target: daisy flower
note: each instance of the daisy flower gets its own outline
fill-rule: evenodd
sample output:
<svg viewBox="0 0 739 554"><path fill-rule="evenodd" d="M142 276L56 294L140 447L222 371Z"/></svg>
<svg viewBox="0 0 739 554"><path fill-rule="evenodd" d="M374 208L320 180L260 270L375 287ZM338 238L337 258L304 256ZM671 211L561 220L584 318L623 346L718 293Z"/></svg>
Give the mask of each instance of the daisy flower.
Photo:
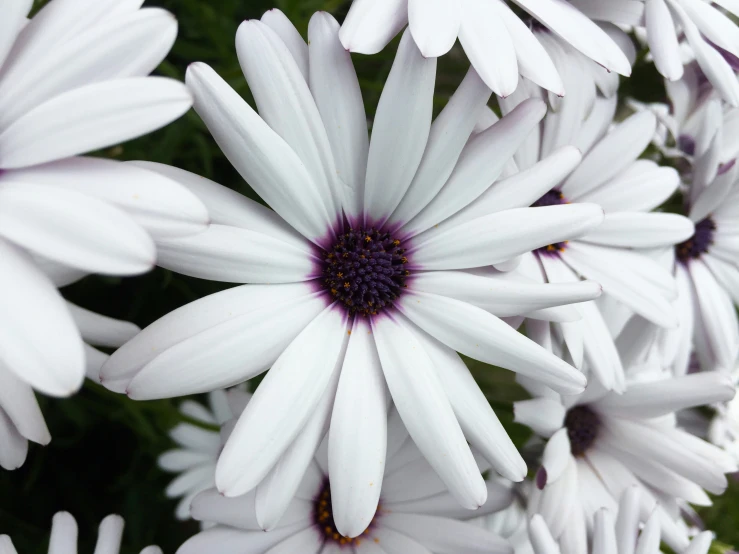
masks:
<svg viewBox="0 0 739 554"><path fill-rule="evenodd" d="M555 538L571 546L566 552L582 551L594 514L602 507L615 511L616 503L628 486L634 485L641 489L640 512L643 521L657 507L664 541L678 552L687 547L686 533L676 524L681 500L698 505L710 505L710 499L703 490L720 495L727 486L726 474L737 470L736 462L720 449L676 426L675 411L730 400L735 392L733 381L721 372L707 372L675 377L652 365L644 366L628 366L627 385L622 395L606 391L594 381L583 395L563 398L540 387L524 383L536 397L514 404L516 421L525 424L547 441L536 478L537 488L530 497L529 512L541 514ZM624 350L625 359L632 355Z"/></svg>
<svg viewBox="0 0 739 554"><path fill-rule="evenodd" d="M164 471L179 474L164 491L169 498L181 497L175 512L176 517L181 520L190 519L190 503L198 493L215 486L216 462L223 446L220 431L221 426L240 414L251 395L241 388L237 387L227 391L221 390L214 391L208 394L209 409L192 400L186 400L180 406L180 412L188 418L205 425L198 425L187 422L178 424L169 433L170 438L177 444L177 448L165 452L158 458L158 465ZM204 427L209 426L214 429Z"/></svg>
<svg viewBox="0 0 739 554"><path fill-rule="evenodd" d="M356 512L338 512L338 526L346 536L363 531L377 509L386 446L386 408L392 398L419 448L465 508L474 509L485 503L485 487L466 441L470 440L505 478L521 481L526 466L457 353L532 376L564 394L580 393L586 381L581 373L518 333L498 318L596 298L601 289L592 281L553 286L512 283L463 271L502 262L537 247L585 234L602 221L602 209L594 204L527 208L526 192L545 174L545 167L514 183L494 183L515 151L546 111L542 100L527 102L484 133L469 137L491 94L472 69L446 107L431 124L436 60L423 57L408 33L403 38L378 106L370 142L361 94L350 56L338 39L339 24L328 14L318 13L309 26L309 46L301 40L284 42L272 28L274 20L244 22L237 33L237 50L260 116L206 64L191 64L187 77L196 109L231 162L274 211L212 182L172 167L144 164L186 185L206 203L213 222L208 231L192 237L159 241L160 265L191 276L247 284L190 303L154 323L112 356L101 372L105 386L139 399L170 397L208 391L242 382L270 369L223 450L216 474L217 487L229 496L242 495L276 472L300 477L329 426L332 490L342 498L336 505L357 507ZM500 201L459 224L440 227L439 223L467 207L486 191ZM547 160L552 165L570 163L580 155L571 147Z"/></svg>
<svg viewBox="0 0 739 554"><path fill-rule="evenodd" d="M505 97L517 89L519 74L559 96L569 92L550 56L529 27L529 21L523 22L507 2L500 0L354 0L340 31L341 43L351 52L373 54L382 50L407 23L414 40L425 57L438 57L448 52L458 38L470 61L485 83L498 95ZM560 37L574 48L608 70L627 76L631 74L631 65L623 52L609 34L594 23L571 3L561 0L515 0L515 5L527 12L548 30Z"/></svg>
<svg viewBox="0 0 739 554"><path fill-rule="evenodd" d="M652 512L642 530L639 532L640 510L640 488L631 486L622 494L618 507L618 514L615 519L612 511L603 507L594 514L592 541L589 549L586 544L578 546L565 544L560 545L553 537L543 517L537 514L532 517L529 526L529 534L534 554L560 554L564 551L568 554L612 554L634 552L641 554L660 554L660 529L658 512ZM708 554L714 535L706 531L695 537L687 548L681 552L685 554Z"/></svg>
<svg viewBox="0 0 739 554"><path fill-rule="evenodd" d="M689 238L694 232L693 222L681 215L653 212L676 191L681 181L675 169L659 166L654 162L638 158L651 141L657 128L657 118L649 111L640 112L617 124L613 122L617 99L599 96L591 72L573 62L566 75L578 92L557 100L556 111L547 116L526 140L515 156L517 166L525 172L563 145L572 144L585 153L581 163L565 172L551 176L550 188L541 190L538 197L532 198L532 206L575 205L583 202L601 205L606 213L604 223L591 232L574 240L550 244L522 258L517 272L540 282L558 283L579 281L582 276L602 284L604 296L612 297L646 320L664 327L676 327L678 318L672 303L678 292L671 272L647 256L650 249L675 245ZM565 345L564 354L579 368L585 358L594 376L608 389L623 390L623 369L608 328L597 306L591 302L571 307L574 316L552 324L530 319L527 328L531 337L549 349L561 354L560 343ZM527 82L511 97L500 100L503 112L507 113L525 100L542 95L541 90Z"/></svg>
<svg viewBox="0 0 739 554"><path fill-rule="evenodd" d="M383 552L388 554L482 552L489 554L512 554L513 550L507 541L480 527L461 521L471 513L459 506L437 474L424 458L404 428L397 412L393 410L389 417L387 462L378 506L367 526L354 536L344 536L336 520L336 496L328 476L329 454L325 442L301 477L295 497L289 499L284 518L265 527L260 510L260 495L267 502L275 502L274 490L285 485L275 479L266 487L235 498L224 497L215 489L203 492L192 502L192 514L195 519L216 523L220 526L195 535L179 548L178 554L198 554L205 551L233 554L248 552L327 554L340 552L349 549L358 554ZM510 487L494 481L487 482L488 500L480 510L484 513L498 511L509 505L512 499Z"/></svg>
<svg viewBox="0 0 739 554"><path fill-rule="evenodd" d="M191 105L191 96L184 85L169 79L146 77L163 59L174 41L178 25L170 13L159 9L139 9L141 3L112 0L52 0L28 22L31 0L7 0L0 7L0 259L4 260L0 280L0 436L10 460L4 459L1 465L15 467L25 458L25 438L44 444L50 440L31 389L53 396L68 396L80 388L86 369L94 374L104 355L85 346L84 340L102 346L119 346L138 330L132 326L100 317L66 303L56 288L88 274L131 275L148 271L155 262L155 246L152 236L167 237L197 233L207 228L207 210L194 195L175 182L141 169L108 160L82 157L78 154L110 146L154 130L181 116Z"/></svg>
<svg viewBox="0 0 739 554"><path fill-rule="evenodd" d="M53 516L51 534L48 550L48 554L78 554L77 544L78 530L77 524L73 516L66 512L58 512ZM111 515L104 518L99 527L98 536L95 552L99 554L112 554L120 551L124 526L124 519L117 515ZM4 554L18 554L13 545L11 538L7 535L0 535L0 551ZM162 554L162 550L155 546L150 546L141 550L140 554Z"/></svg>

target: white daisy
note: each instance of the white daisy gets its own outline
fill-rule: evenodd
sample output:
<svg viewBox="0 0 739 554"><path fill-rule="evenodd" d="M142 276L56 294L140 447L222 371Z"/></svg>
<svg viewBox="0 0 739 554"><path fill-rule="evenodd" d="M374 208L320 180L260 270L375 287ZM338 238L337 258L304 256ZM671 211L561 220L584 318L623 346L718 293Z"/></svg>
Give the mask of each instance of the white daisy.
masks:
<svg viewBox="0 0 739 554"><path fill-rule="evenodd" d="M577 546L570 544L559 544L553 537L543 517L537 514L532 517L529 526L529 534L534 554L626 554L630 553L647 554L661 554L659 513L653 510L640 533L638 524L641 519L640 498L641 492L638 487L630 487L622 494L618 507L618 514L616 518L610 509L602 508L594 513L592 538L589 549L585 544ZM681 554L708 554L713 538L713 533L706 531L696 536Z"/></svg>
<svg viewBox="0 0 739 554"><path fill-rule="evenodd" d="M146 77L168 53L178 29L172 14L159 9L139 9L141 3L112 0L52 0L28 22L31 0L6 0L0 7L0 260L0 392L2 443L13 450L12 461L1 464L15 466L25 457L25 438L45 444L50 439L33 397L32 389L53 396L66 396L78 390L85 375L86 359L90 372L100 363L102 354L85 347L82 339L103 346L118 346L138 330L128 324L111 321L67 304L56 289L89 273L116 275L140 274L153 266L156 251L152 237L167 237L198 233L207 227L207 210L195 196L175 182L135 167L104 159L77 157L81 153L106 147L157 129L182 115L191 105L191 97L184 85L168 79Z"/></svg>
<svg viewBox="0 0 739 554"><path fill-rule="evenodd" d="M378 53L407 23L418 47L425 57L438 57L448 52L458 38L472 64L486 84L497 94L504 97L509 95L516 89L520 74L557 95L573 92L567 87L549 55L534 35L526 22L522 21L504 0L354 0L340 33L341 41L349 51L370 54ZM526 11L545 27L591 59L608 70L628 76L631 72L631 65L617 43L602 29L591 21L571 3L561 0L514 0L516 5Z"/></svg>
<svg viewBox="0 0 739 554"><path fill-rule="evenodd" d="M77 524L73 516L66 512L58 512L53 516L51 534L48 550L48 554L78 554L77 544L78 530ZM111 515L104 518L99 527L98 536L95 550L95 554L115 554L120 551L124 526L124 519L117 515ZM0 553L5 554L18 554L13 545L11 538L7 535L0 535ZM162 550L155 546L150 546L141 550L140 554L162 554Z"/></svg>
<svg viewBox="0 0 739 554"><path fill-rule="evenodd" d="M215 489L203 492L192 501L192 514L195 519L218 523L219 527L205 531L193 537L180 547L177 554L199 554L208 550L224 554L250 553L291 554L334 554L349 549L359 554L456 553L512 554L513 550L507 541L488 531L460 520L470 515L457 502L415 445L400 421L396 410L389 416L387 464L383 481L369 484L382 489L378 506L366 528L356 535L349 537L342 535L337 520L337 499L328 477L329 454L325 442L300 479L295 496L288 499L283 520L271 522L266 533L260 509L260 495L265 502L277 502L278 495L270 494L285 484L276 478L266 487L235 498L224 497ZM486 513L501 510L510 504L512 498L510 487L496 482L487 482L488 500L479 511Z"/></svg>
<svg viewBox="0 0 739 554"><path fill-rule="evenodd" d="M618 99L599 96L591 71L573 62L565 75L575 92L557 101L556 108L526 140L515 156L518 167L525 172L533 170L541 159L567 144L576 145L584 154L582 162L560 173L550 175L550 190L542 189L531 205L576 205L581 202L598 203L606 212L604 223L593 231L572 241L551 244L523 257L517 271L540 282L577 282L582 277L593 279L602 285L605 296L614 298L647 320L665 327L676 327L678 318L671 301L678 295L671 272L646 256L648 249L676 245L694 234L694 225L687 217L653 211L677 190L681 180L675 169L659 166L650 160L638 159L653 138L657 125L656 117L649 111L640 112L617 124L612 123ZM561 341L566 345L566 356L579 368L585 358L592 373L608 389L623 390L623 369L608 328L594 302L572 306L573 316L568 319L540 317L527 323L528 336L557 353ZM514 95L500 102L504 113L543 93L529 82L524 82ZM546 323L547 319L559 322L553 327Z"/></svg>
<svg viewBox="0 0 739 554"><path fill-rule="evenodd" d="M653 366L629 367L630 379L623 394L606 392L593 381L584 395L563 398L540 387L527 385L536 398L514 404L516 421L528 425L540 436L547 440L536 481L538 486L530 498L529 513L541 513L556 539L572 546L564 552L583 551L587 529L592 527L593 515L602 507L615 511L616 503L628 486L635 485L641 489L641 516L643 521L654 510L657 502L663 540L680 553L688 546L685 531L676 524L681 500L703 506L711 503L703 488L714 494L721 494L727 486L725 474L738 470L736 462L720 449L676 427L675 412L683 409L726 401L734 397L734 384L726 374L710 372L674 377ZM624 350L624 358L632 355Z"/></svg>
<svg viewBox="0 0 739 554"><path fill-rule="evenodd" d="M237 50L261 118L206 64L192 64L187 77L197 110L229 159L274 212L224 187L175 168L146 164L192 189L208 206L213 222L208 231L194 237L159 241L161 265L188 275L247 284L195 301L154 323L113 355L102 371L105 386L138 399L169 397L213 390L244 381L271 368L224 448L215 478L219 489L231 497L251 490L273 471L301 476L330 422L333 491L357 510L339 512L338 525L345 535L354 536L365 528L376 510L385 455L386 407L392 397L417 445L463 505L473 509L485 503L485 488L467 444L468 439L507 479L522 480L526 466L456 352L528 375L568 395L582 390L585 380L581 373L518 333L496 317L521 314L598 297L601 289L592 281L555 286L510 282L463 271L505 261L533 248L585 234L602 220L602 209L592 204L527 209L529 191L547 178L545 166L513 182L501 181L492 186L521 142L545 114L544 102L532 99L484 133L469 137L491 93L472 70L432 126L432 107L436 60L424 58L406 33L379 103L370 142L362 98L351 58L338 39L338 24L329 14L319 13L310 21L308 46L302 40L286 43L263 21L245 21L237 34ZM457 225L438 225L461 209L470 209L484 192L495 202ZM568 147L545 161L551 165L571 164L580 154Z"/></svg>
<svg viewBox="0 0 739 554"><path fill-rule="evenodd" d="M739 15L739 7L733 2L722 0L714 4L698 0L644 0L644 14L643 23L637 20L636 26L646 26L646 40L658 71L670 81L677 81L682 78L684 57L680 42L687 41L697 62L708 79L724 100L734 106L739 106L739 83L732 67L722 53L726 52L730 56L739 57L739 27L723 9L734 15ZM638 6L639 2L604 2L600 0L578 0L574 3L595 20L624 24L623 11Z"/></svg>
<svg viewBox="0 0 739 554"><path fill-rule="evenodd" d="M184 416L204 425L186 422L178 424L168 434L178 447L163 453L158 460L159 467L165 471L180 474L170 484L165 492L168 497L173 498L182 497L176 509L175 516L182 521L190 518L190 505L192 500L198 493L215 486L216 463L223 445L220 429L222 425L241 414L251 395L237 387L227 391L219 390L209 393L208 397L210 410L194 400L186 400L180 406L180 411Z"/></svg>

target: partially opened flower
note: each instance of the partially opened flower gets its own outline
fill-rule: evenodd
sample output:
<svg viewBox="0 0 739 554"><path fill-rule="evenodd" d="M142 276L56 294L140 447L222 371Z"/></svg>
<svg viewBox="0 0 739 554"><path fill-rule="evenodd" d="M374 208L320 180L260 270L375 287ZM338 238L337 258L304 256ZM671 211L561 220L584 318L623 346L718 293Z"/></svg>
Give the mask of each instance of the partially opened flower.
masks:
<svg viewBox="0 0 739 554"><path fill-rule="evenodd" d="M642 554L660 554L660 533L659 512L653 511L640 532L639 522L642 518L640 504L641 490L637 487L629 487L621 496L616 517L611 509L602 508L594 514L592 538L589 549L586 544L575 545L566 543L560 544L553 537L543 517L537 513L532 517L529 526L529 534L534 554L621 554L631 552ZM706 531L696 536L685 549L680 551L684 554L708 554L713 538L713 533Z"/></svg>
<svg viewBox="0 0 739 554"><path fill-rule="evenodd" d="M371 54L380 52L407 23L420 50L425 57L438 57L448 52L458 38L472 64L486 84L498 95L506 97L516 89L520 74L560 97L568 91L550 56L529 27L529 21L524 22L511 8L508 2L497 0L388 0L380 2L372 0L354 0L340 33L342 44L352 52ZM516 5L525 10L542 25L594 61L608 70L628 76L631 72L630 63L618 44L602 29L570 3L559 0L514 0Z"/></svg>
<svg viewBox="0 0 739 554"><path fill-rule="evenodd" d="M53 396L67 396L79 389L86 373L94 375L105 357L82 342L112 347L120 345L138 331L133 325L106 319L67 304L56 289L89 273L132 275L148 271L155 262L154 236L179 236L204 231L208 213L202 203L185 188L157 174L110 160L77 156L151 132L182 115L191 106L191 97L184 85L169 79L145 77L161 62L174 41L178 25L171 14L161 9L139 9L141 3L112 0L52 0L28 22L31 0L7 0L0 7L0 211L0 368L1 444L13 444L1 466L17 467L25 457L26 439L44 443L50 440L31 389Z"/></svg>
<svg viewBox="0 0 739 554"><path fill-rule="evenodd" d="M73 516L66 512L57 512L53 518L48 550L48 554L78 554L77 542L78 532L78 526ZM110 515L101 522L98 533L98 537L95 549L95 554L116 554L120 551L124 525L124 519L117 515ZM18 554L9 535L0 535L0 553L5 554ZM155 546L150 546L141 550L140 554L162 554L162 550Z"/></svg>
<svg viewBox="0 0 739 554"><path fill-rule="evenodd" d="M574 63L567 74L578 93L557 100L556 108L525 141L515 156L518 167L525 173L536 169L536 162L565 145L575 145L585 153L581 163L569 167L563 166L548 175L550 185L531 200L533 206L576 205L583 202L601 205L606 213L603 224L575 240L552 243L523 257L517 271L530 279L551 283L578 282L583 276L602 284L604 294L618 301L647 320L664 327L675 327L678 319L672 302L677 295L677 287L671 272L646 255L649 249L675 245L689 238L695 232L692 222L684 216L654 211L677 190L680 180L676 170L639 158L652 139L657 125L656 117L649 111L640 112L617 124L613 122L617 99L600 97L591 73ZM575 318L561 319L554 325L546 324L546 318L532 319L526 324L529 335L550 350L563 354L579 368L585 359L592 374L608 389L623 390L623 370L610 333L595 302L572 306ZM518 105L522 100L540 96L542 92L528 83L511 97L500 101L505 114Z"/></svg>
<svg viewBox="0 0 739 554"><path fill-rule="evenodd" d="M188 186L207 204L214 224L195 237L159 241L161 265L188 275L229 282L251 283L200 299L160 319L114 354L101 372L105 385L139 400L205 392L241 382L270 369L223 450L215 479L220 490L233 497L251 490L270 474L301 476L329 426L332 491L358 512L337 517L341 533L351 535L364 529L377 508L385 454L387 405L392 398L417 445L462 505L474 509L485 503L485 487L467 443L468 439L503 476L521 481L527 469L457 352L531 376L566 394L581 392L586 380L582 374L496 318L597 298L601 287L591 282L556 285L517 283L462 271L500 263L535 248L585 234L602 220L602 210L593 204L526 208L528 190L543 178L540 170L515 183L495 182L513 153L546 112L542 100L527 102L484 133L469 137L491 93L472 69L446 107L431 124L436 60L423 57L409 35L404 36L377 110L370 142L362 99L351 58L338 40L338 23L322 12L311 20L308 45L301 41L283 42L267 23L247 20L237 32L237 50L261 117L208 66L194 63L186 76L198 111L228 158L274 211L210 181L176 168L143 164ZM456 225L439 227L439 223L472 204L479 195L495 188L496 207ZM569 163L580 155L571 147L552 157L551 163Z"/></svg>
<svg viewBox="0 0 739 554"><path fill-rule="evenodd" d="M736 461L720 449L676 426L675 411L730 400L736 392L731 377L716 371L676 377L654 365L628 366L626 390L622 395L605 391L593 381L583 396L564 398L535 386L528 387L542 396L515 404L516 420L529 426L547 442L536 481L538 488L530 498L529 512L541 514L555 538L578 548L564 548L565 552L583 551L588 528L595 513L604 507L615 512L615 506L627 487L634 485L641 489L640 512L643 522L657 506L663 539L675 550L682 552L687 545L686 533L676 523L681 501L702 505L711 504L704 489L715 494L721 494L727 486L726 474L737 470Z"/></svg>
<svg viewBox="0 0 739 554"><path fill-rule="evenodd" d="M203 492L192 502L192 515L198 520L217 523L219 527L204 531L190 539L180 547L177 554L199 554L210 550L219 554L262 553L308 554L341 552L345 549L360 554L378 553L401 554L428 552L434 554L473 552L489 554L513 554L513 549L506 540L480 527L461 521L474 513L461 508L420 452L404 428L395 410L389 416L387 464L383 481L370 484L381 488L379 504L370 521L358 533L347 536L343 535L336 518L339 510L356 509L352 504L337 506L337 496L328 477L330 463L325 443L299 480L297 491L284 508L285 514L280 520L265 521L262 507L283 497L276 490L287 486L280 478L270 479L255 491L235 498L224 497L215 489ZM510 486L489 481L486 485L489 492L487 501L478 513L491 513L505 508L512 500Z"/></svg>

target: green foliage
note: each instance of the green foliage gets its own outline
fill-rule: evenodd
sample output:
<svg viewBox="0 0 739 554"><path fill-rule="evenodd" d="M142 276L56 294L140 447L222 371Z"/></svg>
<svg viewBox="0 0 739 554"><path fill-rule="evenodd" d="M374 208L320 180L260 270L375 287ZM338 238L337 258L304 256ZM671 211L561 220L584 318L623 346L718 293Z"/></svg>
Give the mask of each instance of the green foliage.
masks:
<svg viewBox="0 0 739 554"><path fill-rule="evenodd" d="M88 381L81 393L70 399L40 399L54 440L45 449L32 444L26 466L14 472L0 472L0 533L10 533L20 554L45 554L51 517L57 510L70 510L80 523L80 552L92 553L98 521L111 512L125 516L126 526L123 554L134 553L147 544L158 544L169 554L200 528L194 522L182 523L173 518L175 502L166 498L163 492L172 477L156 468L157 456L172 446L166 432L183 419L177 410L178 401L134 402ZM158 72L183 81L188 64L198 60L208 63L248 101L252 101L235 52L234 39L238 25L243 19L257 18L273 6L282 9L305 36L312 12L326 9L341 20L348 10L349 0L158 0L150 2L170 10L179 19L180 35L171 54ZM222 284L192 279L158 269L144 276L128 279L89 277L63 290L67 299L87 308L145 326L172 310L193 300L228 287ZM143 159L174 165L197 173L260 200L224 157L198 116L191 111L179 121L148 136L97 154L121 160ZM515 383L512 373L470 360L465 360L519 449L525 446L532 433L513 422L512 402L527 396ZM354 56L370 122L392 63L397 40L377 56ZM715 528L723 540L739 545L739 487L734 483L728 494L703 513L709 528ZM435 109L440 111L469 67L462 52L457 50L439 60ZM639 63L631 80L623 80L625 94L647 101L664 99L663 83L651 65ZM45 4L37 0L35 10Z"/></svg>

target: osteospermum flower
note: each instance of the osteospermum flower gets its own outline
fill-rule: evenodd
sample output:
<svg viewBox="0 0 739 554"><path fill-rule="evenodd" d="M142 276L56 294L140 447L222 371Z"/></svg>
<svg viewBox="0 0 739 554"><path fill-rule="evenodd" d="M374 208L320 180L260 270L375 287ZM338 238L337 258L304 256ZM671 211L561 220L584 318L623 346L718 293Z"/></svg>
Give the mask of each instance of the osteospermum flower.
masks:
<svg viewBox="0 0 739 554"><path fill-rule="evenodd" d="M387 462L378 506L366 528L355 536L344 536L336 520L339 508L328 475L329 456L325 443L302 476L295 497L290 499L281 522L271 522L266 531L260 506L277 500L276 489L285 488L285 483L274 478L263 488L235 498L224 497L215 489L203 492L192 502L192 515L197 520L218 523L219 527L195 535L179 548L178 554L198 554L205 551L233 554L246 552L305 553L331 553L350 550L359 554L382 552L389 554L468 552L483 552L487 554L512 554L513 550L507 541L488 531L460 520L472 513L461 508L420 452L402 425L397 411L393 410L389 417ZM488 513L500 510L510 504L512 498L510 487L496 482L487 482L488 500L479 512ZM343 509L356 509L350 504Z"/></svg>
<svg viewBox="0 0 739 554"><path fill-rule="evenodd" d="M251 395L239 388L234 388L227 391L219 390L208 393L209 409L196 401L186 400L180 406L180 412L185 416L204 425L186 422L180 423L169 432L170 438L177 444L177 448L165 452L157 458L159 467L165 471L180 474L170 483L165 492L167 496L172 498L181 497L175 512L176 517L181 520L190 519L190 503L198 493L215 486L216 463L222 448L220 427L241 413Z"/></svg>
<svg viewBox="0 0 739 554"><path fill-rule="evenodd" d="M174 41L178 25L171 14L159 9L139 9L140 3L111 0L52 0L29 21L30 0L7 0L0 7L0 260L0 403L4 446L13 443L12 454L1 465L16 467L25 457L25 438L45 444L50 439L31 390L54 396L68 396L80 387L87 368L93 375L105 356L85 346L82 340L102 346L118 346L138 330L122 322L113 322L68 305L56 289L87 274L130 275L148 271L156 260L153 237L177 236L204 231L208 213L200 201L182 186L158 175L109 160L78 156L155 130L185 113L192 101L184 85L168 79L146 77L163 59Z"/></svg>
<svg viewBox="0 0 739 554"><path fill-rule="evenodd" d="M485 487L467 443L468 439L506 478L522 480L526 467L457 352L531 376L564 393L580 392L585 382L583 375L509 327L495 315L514 315L599 296L600 288L591 282L551 286L511 283L462 271L504 261L530 249L573 238L593 228L602 218L602 209L593 205L508 209L528 205L524 197L532 181L493 184L520 143L545 113L543 101L532 100L471 141L469 137L491 93L473 70L432 125L432 106L436 60L423 57L409 35L405 34L379 103L370 142L361 94L350 56L338 40L338 23L321 12L310 21L309 42L283 42L266 22L246 21L237 33L237 50L261 118L206 64L192 64L187 77L197 110L231 162L274 211L207 180L174 168L144 164L189 186L208 206L213 222L208 231L190 238L159 241L161 265L188 275L248 284L198 300L160 319L113 355L102 371L105 386L142 400L207 391L244 381L271 368L224 448L216 475L217 487L231 497L251 490L272 473L289 474L295 487L329 424L332 489L337 506L355 506L357 510L337 512L337 524L344 535L354 536L365 528L377 509L386 447L386 408L391 397L420 449L462 505L473 509L485 503ZM486 190L500 201L457 225L437 228L438 223L469 206ZM558 154L568 160L579 155L572 147ZM536 183L542 172L527 176Z"/></svg>
<svg viewBox="0 0 739 554"><path fill-rule="evenodd" d="M710 372L674 377L651 364L646 366L628 366L627 385L623 394L605 391L593 381L584 395L563 399L543 389L529 386L532 392L541 396L514 404L516 420L530 426L538 435L547 439L541 466L536 479L537 487L530 499L529 512L541 514L555 538L573 546L565 552L583 551L586 540L586 530L594 514L603 506L612 511L627 486L634 485L641 489L640 513L643 521L655 508L659 513L663 539L674 549L681 552L688 546L685 532L676 523L680 501L701 505L711 504L703 488L714 494L721 494L727 485L725 474L738 470L736 462L722 450L677 427L675 423L675 411L730 400L735 392L732 380L724 373ZM622 351L625 359L632 354Z"/></svg>
<svg viewBox="0 0 739 554"><path fill-rule="evenodd" d="M389 0L378 2L371 0L354 0L340 33L342 43L349 51L368 54L378 53L407 24L421 52L427 57L438 57L448 52L458 38L472 64L483 80L495 93L504 97L510 95L517 87L520 74L557 95L562 96L566 89L552 59L526 24L512 10L507 2L482 0L435 0L431 2L419 0ZM607 69L626 76L630 75L631 67L628 60L616 42L602 29L570 3L559 0L515 0L515 4L586 56Z"/></svg>
<svg viewBox="0 0 739 554"><path fill-rule="evenodd" d="M77 524L73 516L66 512L58 512L53 518L48 554L78 554L77 543L78 529ZM117 515L110 515L101 522L98 533L98 537L95 549L95 554L115 554L120 551L124 525L124 519ZM11 538L7 535L0 535L0 551L4 554L18 554L13 545ZM150 546L143 549L139 554L162 554L162 550L155 546Z"/></svg>
<svg viewBox="0 0 739 554"><path fill-rule="evenodd" d="M560 545L553 537L543 517L537 514L532 517L529 526L529 534L534 554L622 554L632 552L643 554L660 554L660 529L658 512L653 511L640 533L639 522L642 518L639 499L641 492L638 487L629 487L621 496L618 506L618 514L616 518L611 510L603 507L594 514L592 539L589 547L585 544L576 545L565 543ZM708 554L713 538L713 533L706 531L697 535L682 554Z"/></svg>
<svg viewBox="0 0 739 554"><path fill-rule="evenodd" d="M573 62L567 75L578 86L579 95L570 95L558 100L557 111L550 114L526 140L515 156L518 167L527 171L543 157L568 144L575 145L585 153L581 162L550 176L549 190L541 189L538 197L532 199L532 206L573 205L583 202L600 204L606 212L604 223L590 233L573 240L549 244L524 257L517 271L532 279L550 282L576 282L583 276L602 284L604 296L611 297L649 321L665 327L676 327L677 315L671 302L677 295L676 285L670 272L646 255L649 249L674 245L688 239L694 232L692 221L680 215L653 211L676 191L680 183L678 171L638 158L653 138L658 122L650 111L640 112L617 124L612 124L617 97L601 98L590 72ZM594 302L573 306L575 319L561 319L554 327L536 320L526 324L530 334L537 342L557 351L558 342L565 342L567 355L578 368L586 358L590 370L607 389L623 389L623 370L609 331ZM541 96L541 91L527 83L511 97L500 102L505 114L526 98Z"/></svg>

